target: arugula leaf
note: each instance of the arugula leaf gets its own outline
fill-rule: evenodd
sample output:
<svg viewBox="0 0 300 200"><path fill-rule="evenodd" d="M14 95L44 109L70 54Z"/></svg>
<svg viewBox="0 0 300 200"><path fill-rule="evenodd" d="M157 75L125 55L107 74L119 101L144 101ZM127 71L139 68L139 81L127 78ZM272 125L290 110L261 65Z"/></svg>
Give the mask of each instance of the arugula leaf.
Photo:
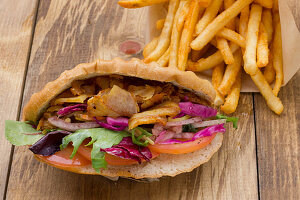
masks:
<svg viewBox="0 0 300 200"><path fill-rule="evenodd" d="M25 123L27 122L22 122L11 120L6 120L5 123L5 136L8 141L12 144L17 146L28 145L32 145L38 141L38 140L44 136L45 135L40 134L32 135L25 135L28 134L32 134L41 132L39 131L38 131L31 126L32 125Z"/></svg>
<svg viewBox="0 0 300 200"><path fill-rule="evenodd" d="M237 128L238 118L236 117L229 117L224 115L218 114L216 116L217 119L226 119L226 122L232 122L233 123L233 127L236 129Z"/></svg>
<svg viewBox="0 0 300 200"><path fill-rule="evenodd" d="M74 157L79 147L86 138L90 138L92 139L86 146L93 144L91 155L92 165L96 172L100 172L99 168L106 168L107 164L104 157L105 156L105 152L101 152L100 149L110 148L111 147L120 143L123 138L128 136L130 135L126 132L122 131L115 131L103 128L96 128L92 129L84 129L78 130L72 134L63 138L62 143L61 147L60 145L61 150L67 147L67 146L71 141L74 148L70 158L71 159Z"/></svg>
<svg viewBox="0 0 300 200"><path fill-rule="evenodd" d="M192 132L196 133L197 131L197 129L191 124L186 124L188 125L183 125L182 130L182 132Z"/></svg>

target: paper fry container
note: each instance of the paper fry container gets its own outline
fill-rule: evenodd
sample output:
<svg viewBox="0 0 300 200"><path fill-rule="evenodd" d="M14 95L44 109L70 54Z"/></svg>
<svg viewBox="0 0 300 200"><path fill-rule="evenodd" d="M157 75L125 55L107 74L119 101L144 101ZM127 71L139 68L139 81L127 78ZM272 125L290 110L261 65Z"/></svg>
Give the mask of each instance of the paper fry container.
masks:
<svg viewBox="0 0 300 200"><path fill-rule="evenodd" d="M279 8L281 24L282 34L283 61L284 81L285 86L288 82L299 69L300 67L300 34L299 30L296 25L295 19L292 13L288 2L292 1L279 0ZM160 5L156 5L148 7L148 21L146 33L146 42L150 42L152 38L157 36L161 33L156 30L156 21L160 19L165 18L167 12L165 3ZM241 92L258 92L257 88L252 81L249 75L244 75L243 80ZM210 80L211 74L211 69L202 73L199 73L198 76Z"/></svg>

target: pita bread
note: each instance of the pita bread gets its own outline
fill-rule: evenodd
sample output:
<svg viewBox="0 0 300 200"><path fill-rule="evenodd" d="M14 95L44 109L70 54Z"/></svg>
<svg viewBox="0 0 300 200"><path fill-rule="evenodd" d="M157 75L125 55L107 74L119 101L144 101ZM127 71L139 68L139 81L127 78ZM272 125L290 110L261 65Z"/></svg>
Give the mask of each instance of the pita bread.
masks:
<svg viewBox="0 0 300 200"><path fill-rule="evenodd" d="M24 107L23 120L36 122L48 106L50 101L62 92L70 87L73 80L82 80L100 76L116 74L126 76L136 77L149 80L153 80L163 82L170 82L177 86L187 89L209 102L213 102L215 96L215 92L210 82L199 78L192 72L185 72L175 69L163 68L154 63L146 64L138 59L134 59L126 61L117 58L110 61L98 60L94 62L81 64L70 70L64 72L55 80L47 84L40 92L33 94L28 104ZM189 172L200 165L208 161L212 156L221 146L223 138L222 134L218 133L211 143L204 148L194 152L186 154L173 155L169 154L161 154L150 162L146 162L139 165L121 166L110 166L106 169L101 170L99 174L95 172L91 165L80 167L63 167L55 165L44 160L37 156L35 156L37 160L41 161L58 168L69 171L82 174L88 174L101 175L111 177L123 177L139 179L148 178L158 178L164 176L173 176L185 172Z"/></svg>

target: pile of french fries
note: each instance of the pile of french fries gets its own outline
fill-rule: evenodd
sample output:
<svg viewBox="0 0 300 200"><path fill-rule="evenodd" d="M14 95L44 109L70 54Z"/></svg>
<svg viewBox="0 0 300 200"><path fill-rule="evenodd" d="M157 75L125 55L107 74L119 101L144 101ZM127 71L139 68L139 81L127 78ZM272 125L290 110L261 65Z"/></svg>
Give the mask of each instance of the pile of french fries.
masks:
<svg viewBox="0 0 300 200"><path fill-rule="evenodd" d="M238 104L240 93L242 77L248 74L258 88L265 99L269 108L277 114L280 114L283 110L283 104L277 96L283 81L283 72L281 30L278 8L278 2L274 0L159 0L122 0L118 2L122 7L134 8L151 5L159 3L168 2L168 11L165 19L158 20L156 24L157 29L161 30L160 36L155 38L145 46L143 53L145 63L156 62L163 67L177 68L180 70L188 70L196 72L202 72L206 70L212 69L212 83L217 93L215 101L215 105L220 107L222 111L228 114L235 112ZM275 81L273 88L270 86Z"/></svg>

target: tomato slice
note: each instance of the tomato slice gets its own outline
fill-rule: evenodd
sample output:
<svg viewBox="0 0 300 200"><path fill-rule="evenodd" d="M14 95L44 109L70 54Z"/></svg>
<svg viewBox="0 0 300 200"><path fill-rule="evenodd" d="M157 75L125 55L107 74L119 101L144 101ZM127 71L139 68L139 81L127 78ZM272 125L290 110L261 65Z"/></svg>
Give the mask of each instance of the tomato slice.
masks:
<svg viewBox="0 0 300 200"><path fill-rule="evenodd" d="M116 156L112 155L106 153L105 158L106 162L110 165L118 165L116 166L125 165L129 165L138 164L138 162L134 160L121 158ZM152 154L152 159L158 156L160 154L156 152L151 152ZM144 162L147 161L143 159L140 161Z"/></svg>
<svg viewBox="0 0 300 200"><path fill-rule="evenodd" d="M111 165L118 165L116 166L125 165L130 165L137 164L138 162L134 160L129 159L125 159L112 155L106 153L105 155L105 159L108 164ZM89 147L83 146L85 145L80 145L77 152L86 159L87 159L91 161L91 148ZM152 154L152 158L154 158L158 156L160 154L156 152L151 152ZM142 162L145 162L144 158L143 160L142 158Z"/></svg>
<svg viewBox="0 0 300 200"><path fill-rule="evenodd" d="M209 144L210 144L216 135L216 133L211 136L209 136L197 139L197 140L190 142L178 144L159 144L149 145L148 147L151 151L152 152L162 153L171 154L179 154L190 153L198 150L205 147Z"/></svg>
<svg viewBox="0 0 300 200"><path fill-rule="evenodd" d="M73 159L70 159L70 155L72 154L73 148L68 146L68 147L64 149L61 151L59 151L54 154L50 156L34 155L36 156L43 161L58 166L65 167L82 166L89 165L91 162L82 156L76 153Z"/></svg>

